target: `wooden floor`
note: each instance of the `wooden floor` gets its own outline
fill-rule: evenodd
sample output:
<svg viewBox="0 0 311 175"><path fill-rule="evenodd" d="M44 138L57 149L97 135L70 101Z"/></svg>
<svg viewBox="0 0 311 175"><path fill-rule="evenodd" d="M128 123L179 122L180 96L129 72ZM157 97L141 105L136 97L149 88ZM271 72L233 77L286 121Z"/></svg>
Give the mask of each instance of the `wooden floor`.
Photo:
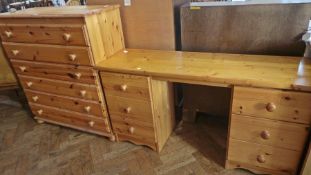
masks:
<svg viewBox="0 0 311 175"><path fill-rule="evenodd" d="M78 175L83 174L102 175L147 175L151 174L166 175L247 175L252 173L242 170L225 170L222 165L225 157L225 141L226 133L216 131L222 128L211 119L200 117L198 122L195 124L184 123L169 139L162 152L159 154L146 147L140 146L136 146L130 143L117 143L111 142L106 138L50 124L37 124L32 118L30 113L24 108L14 107L4 104L0 104L0 174L5 175L42 175L46 174L51 175ZM212 132L220 134L208 134ZM0 101L4 101L0 97Z"/></svg>

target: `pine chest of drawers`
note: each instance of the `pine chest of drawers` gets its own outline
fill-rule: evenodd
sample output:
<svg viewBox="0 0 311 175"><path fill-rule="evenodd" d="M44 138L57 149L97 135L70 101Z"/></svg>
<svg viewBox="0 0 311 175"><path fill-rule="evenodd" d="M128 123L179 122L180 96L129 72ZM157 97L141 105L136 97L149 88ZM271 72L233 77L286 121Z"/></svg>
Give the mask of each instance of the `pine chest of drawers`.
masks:
<svg viewBox="0 0 311 175"><path fill-rule="evenodd" d="M121 21L120 22L119 6L82 6L59 8L53 8L47 7L30 9L13 13L8 13L0 15L1 20L0 25L0 34L5 52L11 63L18 77L26 95L32 111L36 119L40 122L49 122L106 136L115 139L113 134L98 74L93 68L96 63L104 60L116 52L124 49L124 45Z"/></svg>

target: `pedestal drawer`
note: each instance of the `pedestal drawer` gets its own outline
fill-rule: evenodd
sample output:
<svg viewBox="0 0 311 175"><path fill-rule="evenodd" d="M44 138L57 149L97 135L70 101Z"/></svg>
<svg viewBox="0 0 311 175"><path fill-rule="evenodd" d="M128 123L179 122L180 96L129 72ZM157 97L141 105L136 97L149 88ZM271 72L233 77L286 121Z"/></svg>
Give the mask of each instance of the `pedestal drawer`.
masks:
<svg viewBox="0 0 311 175"><path fill-rule="evenodd" d="M276 174L289 174L294 175L297 170L301 156L300 152L284 149L263 145L261 145L233 139L230 139L228 154L228 160L235 162L241 167L246 167L250 166L262 168L266 168L272 171L279 172Z"/></svg>
<svg viewBox="0 0 311 175"><path fill-rule="evenodd" d="M0 34L2 41L9 42L29 43L48 44L72 45L83 46L88 46L89 42L87 41L85 32L86 30L83 25L70 26L62 25L55 25L42 24L44 25L37 24L33 25L13 24L8 25L0 25Z"/></svg>
<svg viewBox="0 0 311 175"><path fill-rule="evenodd" d="M93 117L92 117L88 115L77 113L71 111L63 110L58 108L50 107L42 105L37 104L29 103L32 111L35 116L40 119L51 121L58 124L63 124L66 126L71 126L74 128L83 130L87 131L105 133L111 133L111 129L110 127L109 120L107 119L101 119Z"/></svg>
<svg viewBox="0 0 311 175"><path fill-rule="evenodd" d="M111 121L113 124L113 130L117 135L118 140L125 140L130 141L136 144L145 145L146 145L156 150L155 143L156 138L155 137L155 133L153 125L153 123L140 121L127 116L111 115L110 114Z"/></svg>
<svg viewBox="0 0 311 175"><path fill-rule="evenodd" d="M76 83L64 81L55 80L49 79L32 77L30 76L18 75L19 78L22 85L24 89L28 89L33 90L61 95L73 97L90 100L96 101L100 101L103 103L99 95L96 85L92 85Z"/></svg>
<svg viewBox="0 0 311 175"><path fill-rule="evenodd" d="M90 49L88 47L70 46L48 45L31 44L9 43L2 43L7 55L11 59L16 59L34 61L38 61L54 63L62 63L78 65L94 65L93 60Z"/></svg>
<svg viewBox="0 0 311 175"><path fill-rule="evenodd" d="M33 103L38 104L55 107L59 108L73 111L86 114L91 115L95 117L105 118L109 116L107 116L107 112L104 107L101 103L100 101L94 101L84 100L76 98L66 97L53 94L35 91L29 90L25 90L25 91L28 101Z"/></svg>
<svg viewBox="0 0 311 175"><path fill-rule="evenodd" d="M309 93L275 90L255 88L235 87L234 89L233 98L232 113L237 114L253 116L278 120L300 123L309 124L311 123L311 110L310 106L311 102L311 94Z"/></svg>
<svg viewBox="0 0 311 175"><path fill-rule="evenodd" d="M309 127L308 125L292 123L266 119L237 115L233 114L231 117L230 136L231 138L241 140L247 141L252 143L256 143L268 145L283 148L285 148L298 151L302 151L306 142L308 135L309 131Z"/></svg>
<svg viewBox="0 0 311 175"><path fill-rule="evenodd" d="M125 74L110 73L106 72L100 72L101 76L103 87L106 93L112 95L125 97L138 99L150 101L150 96L149 85L150 79L147 77L141 76L137 76Z"/></svg>
<svg viewBox="0 0 311 175"><path fill-rule="evenodd" d="M97 74L92 68L80 66L66 65L53 64L47 63L39 63L35 62L23 61L11 60L14 69L17 74L27 75L37 77L47 78L52 79L69 81L90 84L97 84Z"/></svg>
<svg viewBox="0 0 311 175"><path fill-rule="evenodd" d="M120 115L130 117L137 120L147 122L153 123L153 116L152 111L151 102L148 102L131 98L127 98L116 96L112 96L106 93L106 99L108 104L109 112L112 115Z"/></svg>

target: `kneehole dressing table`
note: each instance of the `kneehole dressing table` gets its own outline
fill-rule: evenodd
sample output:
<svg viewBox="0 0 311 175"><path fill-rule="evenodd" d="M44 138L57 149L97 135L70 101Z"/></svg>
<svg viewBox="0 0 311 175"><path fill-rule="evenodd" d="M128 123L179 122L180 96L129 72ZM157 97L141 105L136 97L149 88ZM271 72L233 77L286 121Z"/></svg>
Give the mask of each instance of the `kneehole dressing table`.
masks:
<svg viewBox="0 0 311 175"><path fill-rule="evenodd" d="M186 52L131 49L125 50L124 45L122 28L118 6L84 6L78 7L32 9L14 13L1 15L0 29L3 46L24 90L33 113L38 122L47 122L91 132L108 137L113 141L128 141L141 145L145 145L158 152L162 150L176 124L174 111L174 94L173 83L181 83L231 88L232 94L227 143L226 168L244 168L259 173L282 174L296 174L303 159L310 131L311 111L311 60L295 57Z"/></svg>

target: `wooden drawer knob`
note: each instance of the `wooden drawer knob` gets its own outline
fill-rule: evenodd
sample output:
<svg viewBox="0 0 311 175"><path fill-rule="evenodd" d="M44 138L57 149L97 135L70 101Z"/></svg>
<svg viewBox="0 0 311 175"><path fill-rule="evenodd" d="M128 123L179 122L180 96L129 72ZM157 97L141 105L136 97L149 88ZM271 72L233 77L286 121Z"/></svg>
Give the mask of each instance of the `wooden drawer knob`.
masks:
<svg viewBox="0 0 311 175"><path fill-rule="evenodd" d="M11 38L13 35L14 34L10 31L6 31L4 32L7 38Z"/></svg>
<svg viewBox="0 0 311 175"><path fill-rule="evenodd" d="M21 72L25 72L26 71L26 67L24 66L19 66L19 70L20 68Z"/></svg>
<svg viewBox="0 0 311 175"><path fill-rule="evenodd" d="M105 125L108 126L109 125L108 120L104 120Z"/></svg>
<svg viewBox="0 0 311 175"><path fill-rule="evenodd" d="M76 55L74 54L69 54L69 60L71 61L75 61L76 59Z"/></svg>
<svg viewBox="0 0 311 175"><path fill-rule="evenodd" d="M84 97L85 97L87 92L85 91L87 90L81 90L80 93L81 96Z"/></svg>
<svg viewBox="0 0 311 175"><path fill-rule="evenodd" d="M108 132L112 132L111 131L109 127L106 127L106 131Z"/></svg>
<svg viewBox="0 0 311 175"><path fill-rule="evenodd" d="M30 87L34 84L32 82L26 82L27 87Z"/></svg>
<svg viewBox="0 0 311 175"><path fill-rule="evenodd" d="M74 73L74 78L76 79L80 79L82 75L81 73Z"/></svg>
<svg viewBox="0 0 311 175"><path fill-rule="evenodd" d="M133 134L135 130L135 128L131 126L129 129L129 133Z"/></svg>
<svg viewBox="0 0 311 175"><path fill-rule="evenodd" d="M116 137L113 135L111 136L110 136L109 140L112 141L116 141Z"/></svg>
<svg viewBox="0 0 311 175"><path fill-rule="evenodd" d="M91 109L91 107L89 106L85 106L87 107L84 107L85 112L89 113Z"/></svg>
<svg viewBox="0 0 311 175"><path fill-rule="evenodd" d="M127 89L127 85L123 84L125 85L121 85L120 88L122 91L126 91Z"/></svg>
<svg viewBox="0 0 311 175"><path fill-rule="evenodd" d="M260 163L265 163L266 161L265 156L263 155L258 155L257 157L257 161Z"/></svg>
<svg viewBox="0 0 311 175"><path fill-rule="evenodd" d="M37 113L38 115L42 115L43 111L42 109L38 110Z"/></svg>
<svg viewBox="0 0 311 175"><path fill-rule="evenodd" d="M268 140L270 137L271 136L269 132L265 130L261 132L261 136L263 139Z"/></svg>
<svg viewBox="0 0 311 175"><path fill-rule="evenodd" d="M266 105L266 109L268 112L272 112L276 110L276 105L273 103L269 103Z"/></svg>
<svg viewBox="0 0 311 175"><path fill-rule="evenodd" d="M33 96L32 98L34 102L37 102L39 98L38 96Z"/></svg>
<svg viewBox="0 0 311 175"><path fill-rule="evenodd" d="M124 109L125 114L126 113L130 113L132 109L130 108L132 107L128 107Z"/></svg>
<svg viewBox="0 0 311 175"><path fill-rule="evenodd" d="M70 41L71 38L71 34L67 33L64 33L63 35L63 39L66 41Z"/></svg>
<svg viewBox="0 0 311 175"><path fill-rule="evenodd" d="M18 55L20 51L18 50L13 50L11 51L14 56L17 56Z"/></svg>
<svg viewBox="0 0 311 175"><path fill-rule="evenodd" d="M89 121L88 124L91 128L92 127L95 125L95 122L93 121Z"/></svg>

